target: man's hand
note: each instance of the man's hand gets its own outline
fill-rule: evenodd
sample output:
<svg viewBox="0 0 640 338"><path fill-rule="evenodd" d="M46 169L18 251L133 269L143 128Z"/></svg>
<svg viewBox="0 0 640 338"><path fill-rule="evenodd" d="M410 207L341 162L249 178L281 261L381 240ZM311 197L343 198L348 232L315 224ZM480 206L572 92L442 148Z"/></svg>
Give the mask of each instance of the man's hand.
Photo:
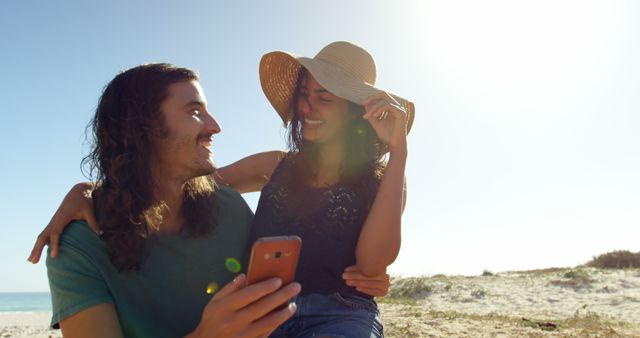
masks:
<svg viewBox="0 0 640 338"><path fill-rule="evenodd" d="M205 337L266 337L295 313L296 309L295 302L285 308L274 312L272 311L299 293L302 287L297 283L292 283L281 288L283 282L276 277L244 288L246 281L245 275L241 274L219 291L206 306L203 312L201 320L194 332L186 336L190 338Z"/></svg>
<svg viewBox="0 0 640 338"><path fill-rule="evenodd" d="M357 291L376 297L382 297L388 294L390 286L390 277L387 273L373 277L367 277L360 273L355 265L346 268L342 276L348 286L355 287Z"/></svg>

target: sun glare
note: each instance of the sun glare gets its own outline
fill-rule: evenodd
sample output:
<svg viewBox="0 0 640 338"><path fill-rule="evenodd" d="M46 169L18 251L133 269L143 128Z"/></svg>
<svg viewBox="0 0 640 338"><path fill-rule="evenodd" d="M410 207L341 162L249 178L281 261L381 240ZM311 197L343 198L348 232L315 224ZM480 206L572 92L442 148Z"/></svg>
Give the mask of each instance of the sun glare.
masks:
<svg viewBox="0 0 640 338"><path fill-rule="evenodd" d="M500 100L529 107L536 104L533 100L552 100L583 84L584 76L590 74L590 70L602 57L601 49L606 43L606 28L611 23L606 12L612 9L604 2L576 1L493 1L471 2L448 1L422 3L419 10L423 16L420 36L424 36L422 45L430 62L442 76L444 86L456 87L460 94L485 102Z"/></svg>

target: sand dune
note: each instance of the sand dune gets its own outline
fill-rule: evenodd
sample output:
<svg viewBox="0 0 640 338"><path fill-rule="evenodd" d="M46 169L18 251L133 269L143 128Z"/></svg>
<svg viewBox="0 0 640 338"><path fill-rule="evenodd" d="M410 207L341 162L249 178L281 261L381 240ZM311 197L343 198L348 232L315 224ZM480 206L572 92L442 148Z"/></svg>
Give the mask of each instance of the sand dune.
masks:
<svg viewBox="0 0 640 338"><path fill-rule="evenodd" d="M640 337L640 269L608 270L589 268L572 269L550 269L522 272L505 272L484 276L437 276L418 278L395 278L389 296L379 300L387 337ZM47 329L50 313L0 313L0 338L19 337L60 337L60 331Z"/></svg>
<svg viewBox="0 0 640 338"><path fill-rule="evenodd" d="M469 277L459 276L437 276L425 278L394 279L390 296L380 300L386 337L608 337L640 337L640 269L614 270L605 270L590 268L575 269L551 269L523 272L506 272L493 275Z"/></svg>

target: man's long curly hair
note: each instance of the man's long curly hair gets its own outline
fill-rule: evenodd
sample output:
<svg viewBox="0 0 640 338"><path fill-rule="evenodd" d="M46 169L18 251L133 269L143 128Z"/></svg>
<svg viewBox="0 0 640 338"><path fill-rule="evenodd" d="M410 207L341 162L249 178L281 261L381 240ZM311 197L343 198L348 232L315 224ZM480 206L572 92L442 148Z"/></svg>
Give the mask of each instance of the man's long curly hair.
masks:
<svg viewBox="0 0 640 338"><path fill-rule="evenodd" d="M345 140L345 152L341 163L339 184L350 187L364 199L370 208L376 195L385 165L384 156L387 150L385 145L380 140L368 121L361 118L365 111L364 107L349 101L349 113L355 116L347 126L347 134ZM302 85L308 75L308 71L303 66L299 73L296 87L294 93L292 103L293 114L287 131L289 152L287 156L288 160L284 168L286 173L285 184L291 191L298 192L306 186L310 186L318 174L319 156L317 145L304 139L302 131L302 123L304 116L299 110L297 103L298 98L302 95L301 90Z"/></svg>
<svg viewBox="0 0 640 338"><path fill-rule="evenodd" d="M192 70L163 63L140 65L120 73L106 86L99 101L95 115L89 125L93 133L94 143L90 153L83 160L83 164L98 184L93 193L94 208L112 264L121 271L139 269L145 255L145 240L153 228L157 230L162 221L162 212L166 205L154 197L154 184L151 172L154 145L158 139L167 137L167 129L161 110L161 104L168 95L168 87L174 83L198 80L198 75ZM192 236L206 235L215 225L214 182L209 176L193 178L185 184L185 195L181 212L184 222L183 233Z"/></svg>

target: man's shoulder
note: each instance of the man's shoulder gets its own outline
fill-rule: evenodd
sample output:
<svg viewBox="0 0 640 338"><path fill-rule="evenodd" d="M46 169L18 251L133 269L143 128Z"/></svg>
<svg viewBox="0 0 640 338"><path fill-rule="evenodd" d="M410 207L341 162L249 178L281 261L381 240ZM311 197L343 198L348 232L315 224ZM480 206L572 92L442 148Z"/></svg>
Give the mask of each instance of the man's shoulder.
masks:
<svg viewBox="0 0 640 338"><path fill-rule="evenodd" d="M99 235L84 221L72 221L65 229L61 237L61 243L63 240L90 244L95 245L96 242L101 242Z"/></svg>
<svg viewBox="0 0 640 338"><path fill-rule="evenodd" d="M216 184L215 189L216 189L216 193L220 196L224 196L236 198L237 197L241 197L239 193L235 190L225 185L220 184Z"/></svg>
<svg viewBox="0 0 640 338"><path fill-rule="evenodd" d="M106 248L105 244L101 239L85 221L72 221L65 229L60 237L59 244L61 252L59 257L63 257L71 252L82 253L91 256L101 255L106 255Z"/></svg>
<svg viewBox="0 0 640 338"><path fill-rule="evenodd" d="M226 207L238 207L244 209L249 207L246 202L239 192L227 186L223 185L216 185L216 197L217 201L221 206Z"/></svg>
<svg viewBox="0 0 640 338"><path fill-rule="evenodd" d="M218 185L216 189L216 195L214 204L218 220L218 226L225 228L228 227L232 228L236 230L246 228L247 230L251 223L254 215L252 211L242 196L236 191L226 186ZM246 226L239 226L243 224Z"/></svg>

